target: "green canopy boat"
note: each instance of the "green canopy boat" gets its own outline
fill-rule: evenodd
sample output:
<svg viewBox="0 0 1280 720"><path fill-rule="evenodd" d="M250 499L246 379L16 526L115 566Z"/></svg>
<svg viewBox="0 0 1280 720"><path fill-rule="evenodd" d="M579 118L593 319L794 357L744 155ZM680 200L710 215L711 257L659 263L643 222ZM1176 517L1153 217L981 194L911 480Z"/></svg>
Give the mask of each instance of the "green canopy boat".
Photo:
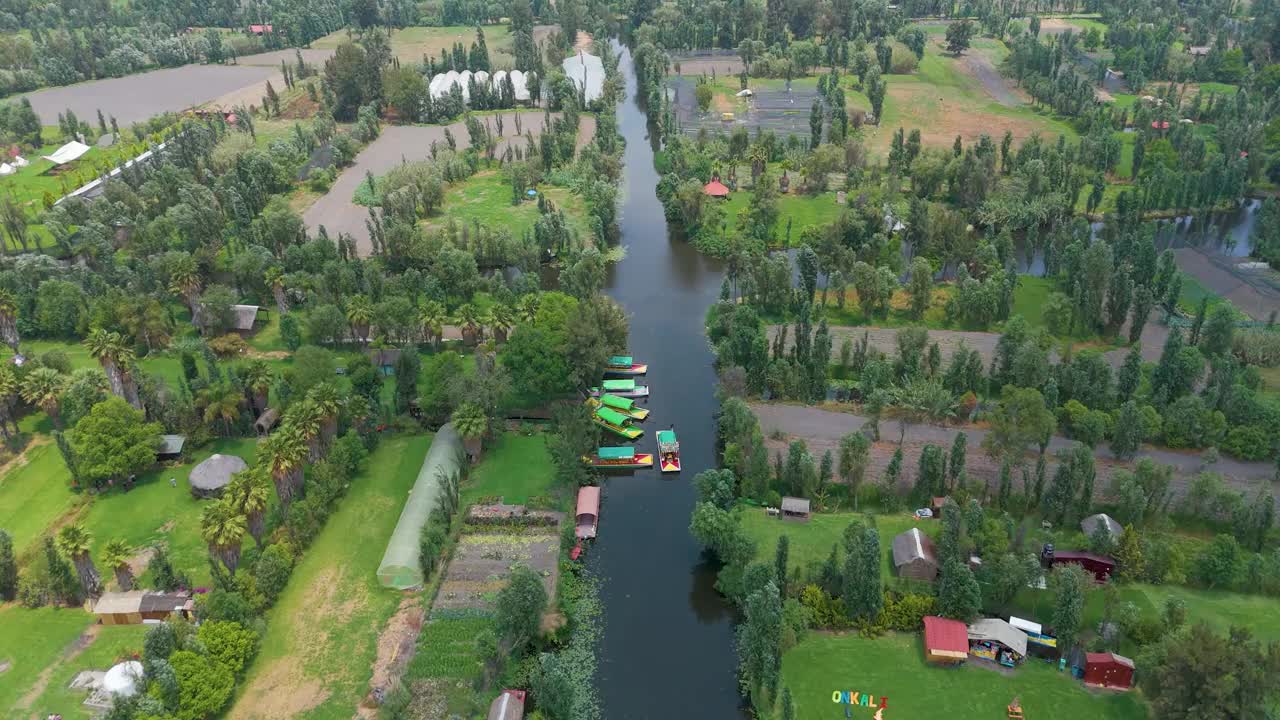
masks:
<svg viewBox="0 0 1280 720"><path fill-rule="evenodd" d="M594 455L583 456L583 461L597 468L606 469L639 469L653 467L653 455L648 453L637 453L633 447L624 446L622 447L600 447Z"/></svg>
<svg viewBox="0 0 1280 720"><path fill-rule="evenodd" d="M631 426L631 419L613 409L602 406L596 409L593 419L596 423L623 437L633 440L643 435L643 430Z"/></svg>
<svg viewBox="0 0 1280 720"><path fill-rule="evenodd" d="M648 416L650 411L648 409L640 408L633 400L609 394L603 394L599 400L604 406L617 411L635 420L643 421Z"/></svg>
<svg viewBox="0 0 1280 720"><path fill-rule="evenodd" d="M647 397L649 393L649 387L641 385L637 385L634 379L627 378L623 379L609 379L603 380L600 387L592 387L590 393L594 398L606 393L612 393L627 398L634 398Z"/></svg>
<svg viewBox="0 0 1280 720"><path fill-rule="evenodd" d="M633 363L633 356L622 356L616 355L610 357L608 363L610 367L630 367Z"/></svg>

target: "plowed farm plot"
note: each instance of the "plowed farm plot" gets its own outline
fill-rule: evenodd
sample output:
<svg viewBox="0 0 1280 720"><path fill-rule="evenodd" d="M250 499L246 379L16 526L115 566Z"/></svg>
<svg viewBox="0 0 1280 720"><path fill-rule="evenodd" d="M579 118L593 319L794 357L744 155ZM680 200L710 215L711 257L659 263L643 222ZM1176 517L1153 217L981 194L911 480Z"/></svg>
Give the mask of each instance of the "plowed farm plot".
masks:
<svg viewBox="0 0 1280 720"><path fill-rule="evenodd" d="M462 535L456 548L433 607L433 611L466 609L492 610L498 592L506 585L512 571L521 564L530 567L542 577L549 597L554 597L557 577L560 539L556 533L477 532Z"/></svg>

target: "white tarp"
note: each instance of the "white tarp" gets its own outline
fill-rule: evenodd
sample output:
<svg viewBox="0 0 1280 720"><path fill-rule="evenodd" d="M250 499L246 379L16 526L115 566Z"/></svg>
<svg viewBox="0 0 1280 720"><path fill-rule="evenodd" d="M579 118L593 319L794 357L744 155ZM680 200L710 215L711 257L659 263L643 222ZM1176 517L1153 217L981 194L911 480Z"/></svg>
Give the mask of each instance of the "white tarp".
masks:
<svg viewBox="0 0 1280 720"><path fill-rule="evenodd" d="M12 163L14 167L20 168L25 167L29 165L29 161L22 156L18 156L13 159Z"/></svg>
<svg viewBox="0 0 1280 720"><path fill-rule="evenodd" d="M16 168L8 163L7 162L0 164L0 176L5 176L13 174L16 172Z"/></svg>
<svg viewBox="0 0 1280 720"><path fill-rule="evenodd" d="M136 694L140 682L144 675L144 669L142 663L137 661L126 661L118 664L110 668L104 676L101 685L102 689L109 693L125 697L130 697Z"/></svg>
<svg viewBox="0 0 1280 720"><path fill-rule="evenodd" d="M91 149L90 146L84 144L77 141L71 141L61 147L52 154L44 157L57 165L62 165L78 159Z"/></svg>
<svg viewBox="0 0 1280 720"><path fill-rule="evenodd" d="M438 100L449 94L453 85L458 84L462 92L465 102L469 102L470 90L469 81L473 80L477 85L485 84L495 93L501 93L504 82L508 77L511 81L515 100L525 102L531 99L529 84L536 82L536 74L514 70L510 71L500 70L490 74L484 71L471 72L466 70L461 73L452 70L445 73L440 73L432 77L428 85L429 92L433 100Z"/></svg>
<svg viewBox="0 0 1280 720"><path fill-rule="evenodd" d="M744 89L735 94L738 97L749 97L754 93L749 89Z"/></svg>
<svg viewBox="0 0 1280 720"><path fill-rule="evenodd" d="M578 55L565 59L562 64L563 71L579 90L585 92L585 98L587 102L591 102L601 97L603 93L603 85L605 74L601 58L585 52L580 51Z"/></svg>

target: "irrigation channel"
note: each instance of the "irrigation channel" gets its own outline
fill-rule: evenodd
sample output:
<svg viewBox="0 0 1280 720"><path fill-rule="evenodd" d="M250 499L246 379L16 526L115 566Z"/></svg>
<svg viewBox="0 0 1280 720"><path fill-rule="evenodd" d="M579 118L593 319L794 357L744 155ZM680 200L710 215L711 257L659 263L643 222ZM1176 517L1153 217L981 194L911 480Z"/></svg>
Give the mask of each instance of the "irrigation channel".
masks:
<svg viewBox="0 0 1280 720"><path fill-rule="evenodd" d="M610 720L649 718L743 719L737 684L733 613L713 587L716 568L709 564L687 528L695 498L692 477L715 464L715 376L703 324L705 312L717 297L723 275L719 263L701 256L682 240L670 240L662 208L655 191L658 179L646 116L636 103L636 81L629 52L622 48L620 70L626 77L627 99L618 106L619 131L626 141L624 179L620 194L620 229L627 257L611 269L607 291L631 314L629 352L650 366L642 382L652 387L645 436L636 443L638 449L656 453L656 432L674 424L680 439L683 473L663 476L656 469L615 476L607 480L598 541L589 553L589 565L600 581L605 620L598 656L598 690L603 716Z"/></svg>

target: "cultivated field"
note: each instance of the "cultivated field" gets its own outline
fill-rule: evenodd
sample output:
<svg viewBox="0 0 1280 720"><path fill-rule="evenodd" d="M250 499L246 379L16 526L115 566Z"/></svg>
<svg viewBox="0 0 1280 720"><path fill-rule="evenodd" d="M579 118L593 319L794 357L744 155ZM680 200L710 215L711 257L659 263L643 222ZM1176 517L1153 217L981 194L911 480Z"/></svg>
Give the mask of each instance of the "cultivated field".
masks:
<svg viewBox="0 0 1280 720"><path fill-rule="evenodd" d="M391 49L396 57L406 62L421 62L425 54L438 62L442 50L451 50L456 43L461 42L468 50L476 38L476 28L472 26L423 27L416 26L393 30L391 38ZM480 26L483 31L492 66L499 69L512 66L513 58L511 54L512 40L509 25ZM312 47L318 49L333 49L353 37L348 30L339 30L313 42Z"/></svg>
<svg viewBox="0 0 1280 720"><path fill-rule="evenodd" d="M544 532L532 531L526 534L509 532L467 532L460 537L433 606L433 611L469 609L479 611L493 611L497 594L506 584L514 567L523 565L534 569L542 578L549 597L554 597L557 576L560 538L553 527Z"/></svg>
<svg viewBox="0 0 1280 720"><path fill-rule="evenodd" d="M70 109L82 120L93 121L99 109L108 117L115 116L122 126L145 120L165 112L174 112L197 106L231 92L267 79L280 71L277 62L276 67L240 65L191 65L154 71L118 78L92 81L37 91L27 95L44 125L56 125L58 114Z"/></svg>

